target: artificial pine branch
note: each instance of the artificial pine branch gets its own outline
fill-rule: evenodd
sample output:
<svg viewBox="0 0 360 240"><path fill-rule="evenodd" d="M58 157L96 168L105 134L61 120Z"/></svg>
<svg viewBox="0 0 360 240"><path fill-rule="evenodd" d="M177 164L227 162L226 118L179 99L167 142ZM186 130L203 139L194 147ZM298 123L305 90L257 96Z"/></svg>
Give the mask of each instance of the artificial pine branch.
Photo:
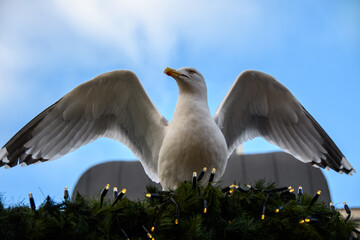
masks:
<svg viewBox="0 0 360 240"><path fill-rule="evenodd" d="M351 220L347 221L340 214L327 206L329 205L318 200L309 208L312 198L304 193L300 204L294 193L289 192L286 188L278 188L272 183L268 184L263 181L259 181L251 187L246 187L240 184L232 186L223 192L223 187L210 185L193 187L193 181L182 183L175 191L167 192L160 192L156 188L149 186L147 192L162 197L154 198L146 198L140 201L130 201L126 197L122 198L112 207L110 201L105 200L101 209L99 198L85 198L78 194L71 201L55 202L49 197L38 207L36 215L28 206L22 205L7 207L0 201L0 239L123 239L127 236L131 239L149 239L144 228L156 239L290 239L348 239L355 225ZM266 205L265 218L261 219L264 202ZM204 214L204 200L207 200L207 210ZM178 223L174 221L178 213Z"/></svg>

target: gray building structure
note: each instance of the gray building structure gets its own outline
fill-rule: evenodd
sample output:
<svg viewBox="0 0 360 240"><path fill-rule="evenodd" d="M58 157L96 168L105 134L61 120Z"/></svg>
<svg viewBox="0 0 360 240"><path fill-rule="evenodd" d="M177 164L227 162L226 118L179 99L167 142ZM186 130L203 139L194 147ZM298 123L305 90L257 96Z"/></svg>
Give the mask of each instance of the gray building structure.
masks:
<svg viewBox="0 0 360 240"><path fill-rule="evenodd" d="M326 179L320 169L312 167L311 165L303 163L293 157L289 154L282 152L276 152L260 154L237 154L234 152L229 159L227 168L219 184L225 187L234 183L247 184L253 184L256 180L264 179L268 182L274 182L280 187L287 186L291 186L296 189L302 185L304 192L310 195L314 195L319 190L323 191L319 199L328 202L331 200L330 194ZM146 174L140 162L136 161L112 161L99 164L87 170L79 179L73 191L73 197L76 192L86 196L99 196L99 194L106 184L110 184L110 190L116 186L120 192L123 188L127 189L126 196L132 200L143 198L146 192L146 186L152 184L156 184L160 190L161 188L160 184L153 183ZM190 181L193 173L189 173L189 179ZM112 193L107 195L112 198Z"/></svg>

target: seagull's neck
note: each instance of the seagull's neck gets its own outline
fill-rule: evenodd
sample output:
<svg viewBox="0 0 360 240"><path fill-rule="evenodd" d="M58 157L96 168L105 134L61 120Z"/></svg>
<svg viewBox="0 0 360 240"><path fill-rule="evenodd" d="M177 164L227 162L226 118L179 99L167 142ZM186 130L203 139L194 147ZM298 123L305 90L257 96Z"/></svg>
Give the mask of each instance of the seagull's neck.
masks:
<svg viewBox="0 0 360 240"><path fill-rule="evenodd" d="M208 117L212 118L211 115L208 105L207 99L207 95L201 94L187 93L181 92L180 91L178 100L176 106L173 118L173 121L177 119L182 119L181 121L185 120L181 118L186 118L195 114L199 117L204 118L208 118Z"/></svg>

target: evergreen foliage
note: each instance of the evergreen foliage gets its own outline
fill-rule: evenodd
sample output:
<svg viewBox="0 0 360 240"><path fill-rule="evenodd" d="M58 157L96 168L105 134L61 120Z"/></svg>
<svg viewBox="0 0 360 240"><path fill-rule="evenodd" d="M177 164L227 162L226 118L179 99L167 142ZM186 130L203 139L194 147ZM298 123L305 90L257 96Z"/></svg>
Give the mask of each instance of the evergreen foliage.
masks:
<svg viewBox="0 0 360 240"><path fill-rule="evenodd" d="M159 192L156 188L149 186L147 190L153 197L138 201L130 201L126 197L121 199L112 207L111 202L105 199L101 208L99 199L85 199L79 193L72 201L54 202L48 197L44 202L35 212L25 205L16 206L5 208L0 201L0 239L128 239L186 239L312 239L349 239L355 226L353 222L345 220L339 212L330 209L327 204L317 201L309 207L312 197L304 194L300 205L295 194L290 192L286 189L276 191L274 184L267 184L263 181L259 181L250 189L231 188L225 192L218 186L207 185L194 188L191 182L184 182L175 191L167 192ZM265 201L265 219L261 218ZM204 201L207 201L206 213L204 213ZM308 218L310 222L299 222ZM274 211L280 209L278 213Z"/></svg>

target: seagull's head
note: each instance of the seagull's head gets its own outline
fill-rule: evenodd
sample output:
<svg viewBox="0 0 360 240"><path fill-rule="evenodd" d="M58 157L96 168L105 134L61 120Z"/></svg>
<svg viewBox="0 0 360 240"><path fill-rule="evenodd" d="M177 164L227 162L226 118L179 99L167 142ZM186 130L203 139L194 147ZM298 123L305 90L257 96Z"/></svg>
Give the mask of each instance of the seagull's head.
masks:
<svg viewBox="0 0 360 240"><path fill-rule="evenodd" d="M207 92L206 84L204 78L200 72L194 68L188 67L180 68L176 70L168 67L164 71L165 74L174 78L176 81L178 85L180 93L192 93L204 95L206 98Z"/></svg>

